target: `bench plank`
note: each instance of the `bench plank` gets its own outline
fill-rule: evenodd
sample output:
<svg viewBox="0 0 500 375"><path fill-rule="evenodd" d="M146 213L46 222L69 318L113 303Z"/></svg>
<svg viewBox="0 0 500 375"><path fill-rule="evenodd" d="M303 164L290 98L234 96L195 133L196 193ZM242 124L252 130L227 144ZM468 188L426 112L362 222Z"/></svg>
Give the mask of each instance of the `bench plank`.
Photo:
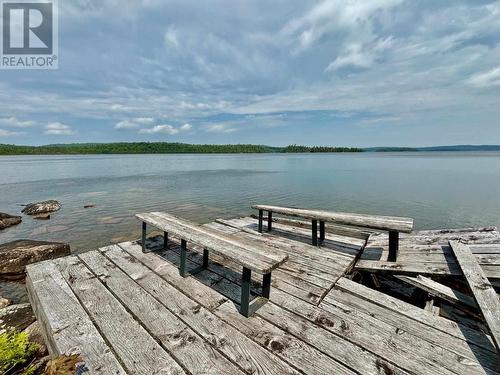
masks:
<svg viewBox="0 0 500 375"><path fill-rule="evenodd" d="M174 217L168 218L167 214L159 216L157 213L136 214L137 218L169 233L174 236L184 239L196 245L206 248L210 251L238 262L242 266L262 274L269 273L283 263L288 259L288 255L282 255L279 260L272 259L263 255L253 252L247 247L243 247L235 244L236 240L226 240L224 233L216 234L214 230L209 230L199 226L184 223L179 219Z"/></svg>
<svg viewBox="0 0 500 375"><path fill-rule="evenodd" d="M350 225L388 231L396 231L406 233L412 232L413 227L413 220L412 218L358 214L339 212L332 212L321 210L311 210L299 208L291 208L267 205L251 205L255 209L269 211L295 217L300 217L323 221L333 222L339 224Z"/></svg>
<svg viewBox="0 0 500 375"><path fill-rule="evenodd" d="M456 241L450 241L449 243L454 252L460 267L472 291L476 301L489 327L497 347L500 351L500 302L496 292L491 285L481 267L467 245Z"/></svg>

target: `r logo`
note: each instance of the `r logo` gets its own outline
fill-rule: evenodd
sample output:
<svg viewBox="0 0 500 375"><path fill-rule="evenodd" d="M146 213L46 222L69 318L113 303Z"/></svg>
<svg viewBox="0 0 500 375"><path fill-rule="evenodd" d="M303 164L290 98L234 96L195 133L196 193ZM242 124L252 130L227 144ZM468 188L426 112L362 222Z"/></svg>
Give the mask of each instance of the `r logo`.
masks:
<svg viewBox="0 0 500 375"><path fill-rule="evenodd" d="M53 4L50 2L29 3L23 2L6 2L2 4L3 6L3 33L3 55L49 55L53 54Z"/></svg>

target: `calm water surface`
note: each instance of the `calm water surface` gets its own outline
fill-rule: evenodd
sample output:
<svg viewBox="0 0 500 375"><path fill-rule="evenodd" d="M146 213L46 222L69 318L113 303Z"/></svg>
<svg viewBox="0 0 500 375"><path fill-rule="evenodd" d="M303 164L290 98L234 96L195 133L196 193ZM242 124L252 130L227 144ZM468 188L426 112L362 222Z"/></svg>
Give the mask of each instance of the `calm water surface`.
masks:
<svg viewBox="0 0 500 375"><path fill-rule="evenodd" d="M24 216L22 224L0 232L0 243L22 238L70 242L73 251L79 252L116 242L139 237L140 226L133 215L140 211L162 210L202 223L221 217L226 218L253 213L249 205L256 203L297 206L362 213L409 216L415 218L416 228L420 229L500 225L500 153L434 153L293 154L193 155L132 155L30 156L0 157L0 212L15 214L20 212L22 204L54 198L62 203L62 209L53 215L49 221L40 221ZM95 208L83 209L85 204L94 204Z"/></svg>

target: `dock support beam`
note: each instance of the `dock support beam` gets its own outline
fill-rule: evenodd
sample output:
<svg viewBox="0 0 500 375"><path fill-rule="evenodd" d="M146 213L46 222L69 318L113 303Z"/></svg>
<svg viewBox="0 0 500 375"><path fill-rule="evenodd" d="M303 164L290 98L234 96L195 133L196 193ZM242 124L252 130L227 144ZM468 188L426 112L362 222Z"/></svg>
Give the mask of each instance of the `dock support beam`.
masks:
<svg viewBox="0 0 500 375"><path fill-rule="evenodd" d="M312 220L312 244L313 246L317 246L318 244L318 235L317 220Z"/></svg>
<svg viewBox="0 0 500 375"><path fill-rule="evenodd" d="M389 231L389 248L388 261L393 262L397 261L397 257L399 249L399 232L395 231Z"/></svg>
<svg viewBox="0 0 500 375"><path fill-rule="evenodd" d="M320 244L322 244L325 239L325 223L324 221L320 221L320 237L319 235Z"/></svg>
<svg viewBox="0 0 500 375"><path fill-rule="evenodd" d="M146 251L146 230L147 226L146 222L142 222L142 235L141 240L142 252L145 253Z"/></svg>
<svg viewBox="0 0 500 375"><path fill-rule="evenodd" d="M272 211L268 211L268 215L267 222L268 220L267 230L269 233L272 229Z"/></svg>
<svg viewBox="0 0 500 375"><path fill-rule="evenodd" d="M164 231L163 246L163 250L167 251L168 241L168 233Z"/></svg>
<svg viewBox="0 0 500 375"><path fill-rule="evenodd" d="M258 232L261 233L262 233L263 227L263 210L259 210L258 227Z"/></svg>

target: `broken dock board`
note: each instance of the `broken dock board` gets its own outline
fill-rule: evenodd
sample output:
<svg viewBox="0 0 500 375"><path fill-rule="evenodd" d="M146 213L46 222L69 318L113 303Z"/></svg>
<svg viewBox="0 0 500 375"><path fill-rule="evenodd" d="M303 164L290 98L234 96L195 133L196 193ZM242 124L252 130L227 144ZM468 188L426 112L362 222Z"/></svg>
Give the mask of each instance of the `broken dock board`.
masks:
<svg viewBox="0 0 500 375"><path fill-rule="evenodd" d="M461 292L426 277L417 274L417 277L403 276L396 276L397 279L404 281L452 304L469 308L477 309L477 305L473 298Z"/></svg>
<svg viewBox="0 0 500 375"><path fill-rule="evenodd" d="M471 289L491 332L498 350L500 350L500 304L499 299L496 293L468 246L462 243L454 241L449 241L450 245L454 252L458 263Z"/></svg>

